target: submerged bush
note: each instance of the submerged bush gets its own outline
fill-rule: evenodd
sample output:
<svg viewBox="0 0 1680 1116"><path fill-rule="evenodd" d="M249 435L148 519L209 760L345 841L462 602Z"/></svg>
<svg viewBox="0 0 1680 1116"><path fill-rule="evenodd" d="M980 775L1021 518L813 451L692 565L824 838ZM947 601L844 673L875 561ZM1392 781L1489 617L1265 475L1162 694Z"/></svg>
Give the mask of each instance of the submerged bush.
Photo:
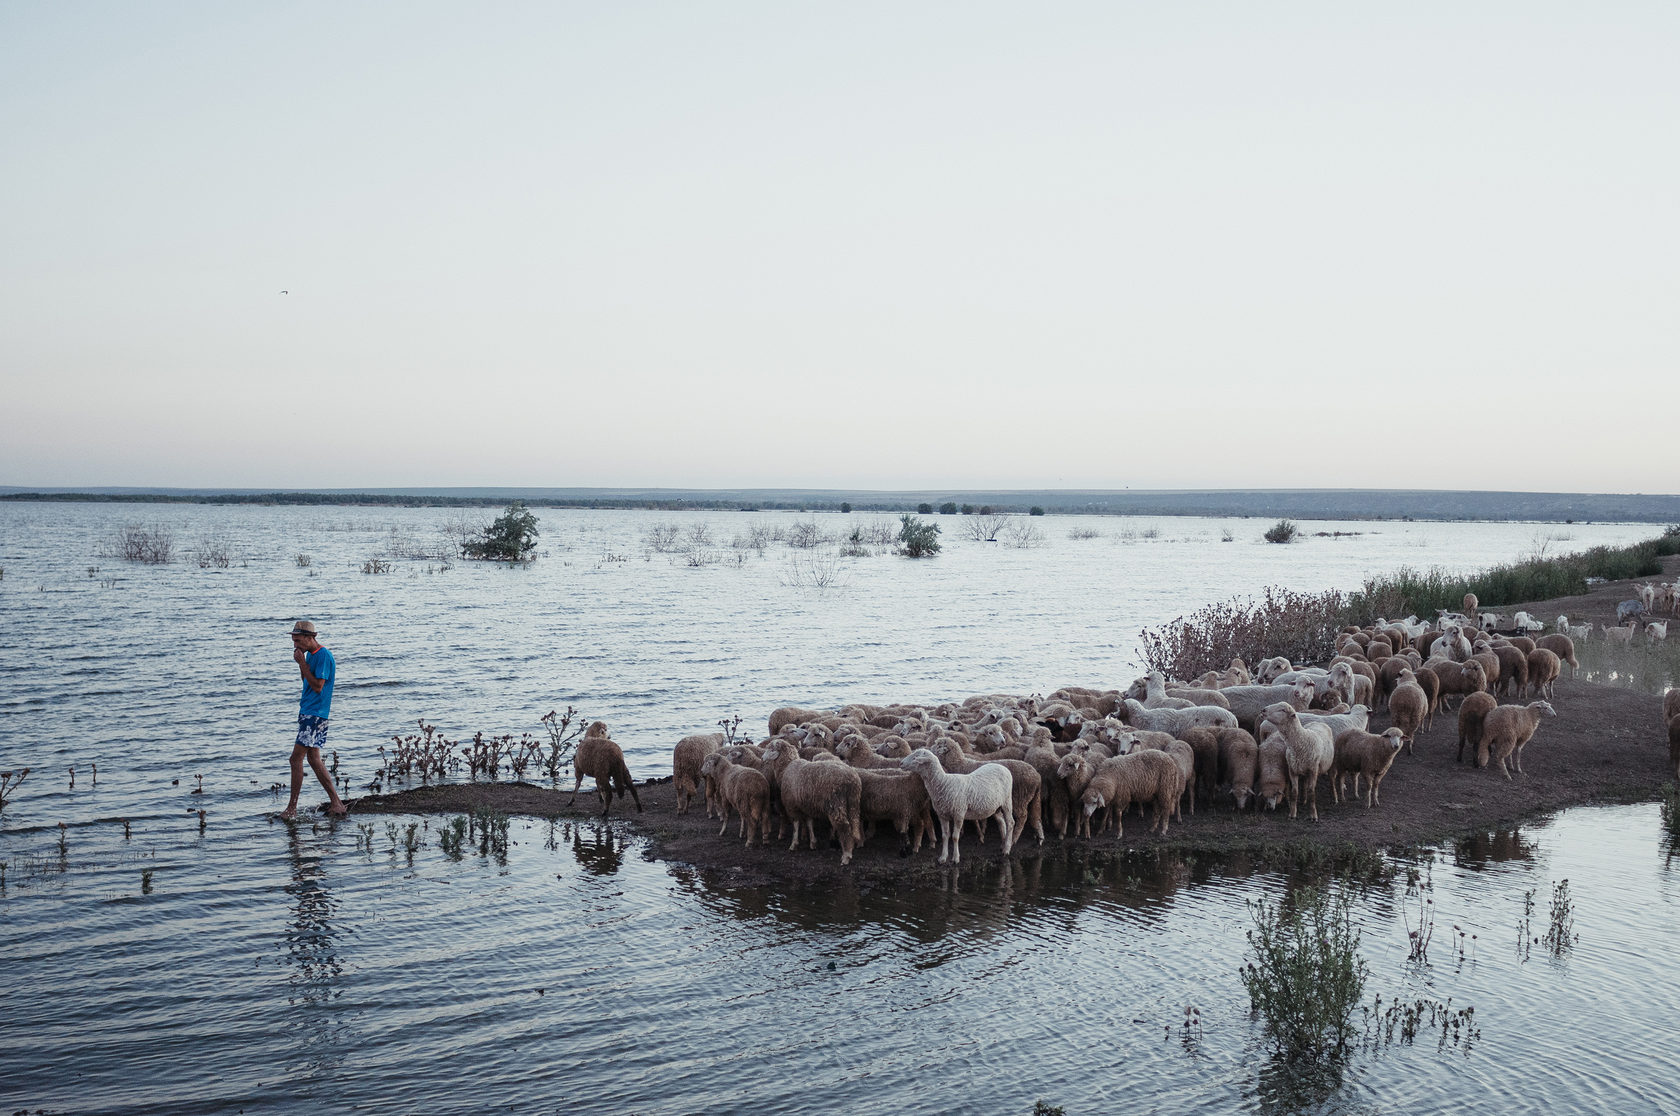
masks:
<svg viewBox="0 0 1680 1116"><path fill-rule="evenodd" d="M1271 528L1266 531L1264 535L1267 542L1275 544L1286 544L1291 542L1295 539L1299 532L1298 526L1288 519L1281 519Z"/></svg>
<svg viewBox="0 0 1680 1116"><path fill-rule="evenodd" d="M165 564L171 561L175 543L173 531L168 527L156 524L149 526L133 524L122 527L107 552L125 561L149 564Z"/></svg>
<svg viewBox="0 0 1680 1116"><path fill-rule="evenodd" d="M497 561L523 561L529 558L535 548L538 535L537 518L520 500L509 504L505 512L479 533L478 537L467 541L462 551L467 558Z"/></svg>
<svg viewBox="0 0 1680 1116"><path fill-rule="evenodd" d="M1268 1037L1279 1052L1292 1057L1311 1058L1332 1054L1344 1048L1353 1032L1350 1021L1362 995L1369 968L1359 953L1361 934L1351 922L1351 900L1346 890L1333 894L1324 888L1306 887L1275 903L1260 899L1249 904L1254 926L1247 933L1251 957L1240 976Z"/></svg>
<svg viewBox="0 0 1680 1116"><path fill-rule="evenodd" d="M940 528L937 524L926 523L915 516L906 514L901 517L899 537L900 550L906 557L917 558L932 556L938 553L942 546L939 540Z"/></svg>

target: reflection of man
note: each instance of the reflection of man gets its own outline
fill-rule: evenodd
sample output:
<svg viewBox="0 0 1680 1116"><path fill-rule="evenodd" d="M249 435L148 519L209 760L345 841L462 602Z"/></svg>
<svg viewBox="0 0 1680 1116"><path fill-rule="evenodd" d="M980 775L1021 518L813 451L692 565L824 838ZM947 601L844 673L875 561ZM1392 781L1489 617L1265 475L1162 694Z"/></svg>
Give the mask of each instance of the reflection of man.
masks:
<svg viewBox="0 0 1680 1116"><path fill-rule="evenodd" d="M343 816L347 811L322 761L321 749L325 742L336 666L332 653L319 643L314 623L300 619L291 631L294 661L298 664L303 684L300 699L297 736L290 758L291 782L289 803L280 817L295 818L303 779L303 767L306 760L330 797L329 813Z"/></svg>

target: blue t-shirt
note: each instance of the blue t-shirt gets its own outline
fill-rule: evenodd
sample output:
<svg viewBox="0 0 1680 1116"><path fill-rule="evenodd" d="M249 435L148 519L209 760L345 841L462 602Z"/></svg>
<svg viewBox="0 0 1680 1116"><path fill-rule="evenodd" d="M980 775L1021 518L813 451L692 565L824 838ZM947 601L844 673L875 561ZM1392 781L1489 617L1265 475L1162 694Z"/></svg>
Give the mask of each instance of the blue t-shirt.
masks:
<svg viewBox="0 0 1680 1116"><path fill-rule="evenodd" d="M325 719L329 717L335 672L335 661L331 652L323 647L306 656L305 662L311 674L325 683L317 693L307 681L303 682L299 711L299 716L313 716Z"/></svg>

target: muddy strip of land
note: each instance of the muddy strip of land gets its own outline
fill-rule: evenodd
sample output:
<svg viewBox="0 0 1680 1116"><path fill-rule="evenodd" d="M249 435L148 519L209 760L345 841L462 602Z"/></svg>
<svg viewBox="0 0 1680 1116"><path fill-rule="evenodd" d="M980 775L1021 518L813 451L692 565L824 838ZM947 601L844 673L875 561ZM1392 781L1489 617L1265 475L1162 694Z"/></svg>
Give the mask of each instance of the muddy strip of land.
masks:
<svg viewBox="0 0 1680 1116"><path fill-rule="evenodd" d="M1442 710L1432 728L1419 732L1415 754L1401 754L1382 784L1382 803L1370 811L1360 802L1331 803L1327 781L1319 783L1319 822L1287 818L1285 811L1235 813L1226 805L1201 807L1172 825L1166 839L1147 837L1141 819L1131 818L1121 846L1240 852L1312 843L1323 847L1369 850L1423 845L1510 827L1569 806L1650 801L1672 777L1660 697L1571 679L1566 676L1556 684L1557 717L1545 719L1523 754L1523 772L1507 780L1498 768L1456 763L1456 714ZM785 840L745 849L732 821L725 837L700 806L678 815L669 779L640 784L641 813L624 798L614 803L610 815L648 841L652 856L749 879L809 881L838 873L858 877L911 877L936 869L937 845L904 859L893 834L881 830L858 851L851 866L840 868L838 852L829 848L789 850ZM588 781L572 806L567 792L519 782L428 786L352 801L352 814L466 812L485 806L508 814L579 819L600 816L600 801ZM1631 596L1631 582L1602 585L1584 597L1512 605L1549 620L1564 612L1575 622L1613 623L1616 603ZM961 845L964 862L1001 856L996 834L983 846L970 833ZM1077 846L1115 848L1113 835L1088 840L1048 838L1042 851L1050 855ZM1040 847L1029 833L1015 855L1037 855ZM1389 724L1386 711L1372 717L1371 731L1380 732ZM1667 558L1665 578L1674 578L1680 557Z"/></svg>

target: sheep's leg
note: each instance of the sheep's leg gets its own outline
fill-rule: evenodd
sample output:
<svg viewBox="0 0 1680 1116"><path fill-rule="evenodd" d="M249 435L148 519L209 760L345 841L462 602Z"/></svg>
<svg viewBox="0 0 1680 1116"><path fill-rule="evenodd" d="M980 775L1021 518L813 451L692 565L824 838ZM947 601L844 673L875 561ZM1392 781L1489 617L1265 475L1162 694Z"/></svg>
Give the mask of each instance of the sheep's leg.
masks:
<svg viewBox="0 0 1680 1116"><path fill-rule="evenodd" d="M1000 825L1000 834L1004 855L1008 856L1014 846L1014 821L1012 804L1006 801L997 814Z"/></svg>
<svg viewBox="0 0 1680 1116"><path fill-rule="evenodd" d="M1319 821L1318 814L1316 807L1316 792L1319 775L1317 771L1311 771L1306 778L1306 793L1309 799L1310 815L1310 820Z"/></svg>
<svg viewBox="0 0 1680 1116"><path fill-rule="evenodd" d="M1286 796L1289 808L1288 817L1292 819L1297 818L1297 809L1300 790L1300 776L1290 775L1286 783Z"/></svg>
<svg viewBox="0 0 1680 1116"><path fill-rule="evenodd" d="M1502 755L1499 760L1501 767L1501 769L1508 781L1512 778L1506 762L1506 758Z"/></svg>
<svg viewBox="0 0 1680 1116"><path fill-rule="evenodd" d="M581 783L584 776L583 772L580 770L576 772L576 777L572 794L568 801L568 806L573 805L577 794L581 787Z"/></svg>
<svg viewBox="0 0 1680 1116"><path fill-rule="evenodd" d="M958 816L953 816L953 820L956 824L948 830L950 838L950 855L952 863L960 863L960 840L963 829L962 823Z"/></svg>
<svg viewBox="0 0 1680 1116"><path fill-rule="evenodd" d="M1515 750L1514 755L1514 763L1515 769L1518 773L1522 773L1521 762L1521 755L1523 748L1520 744Z"/></svg>
<svg viewBox="0 0 1680 1116"><path fill-rule="evenodd" d="M724 800L722 814L722 821L718 835L721 837L725 835L727 829L728 815L728 806L727 799Z"/></svg>

